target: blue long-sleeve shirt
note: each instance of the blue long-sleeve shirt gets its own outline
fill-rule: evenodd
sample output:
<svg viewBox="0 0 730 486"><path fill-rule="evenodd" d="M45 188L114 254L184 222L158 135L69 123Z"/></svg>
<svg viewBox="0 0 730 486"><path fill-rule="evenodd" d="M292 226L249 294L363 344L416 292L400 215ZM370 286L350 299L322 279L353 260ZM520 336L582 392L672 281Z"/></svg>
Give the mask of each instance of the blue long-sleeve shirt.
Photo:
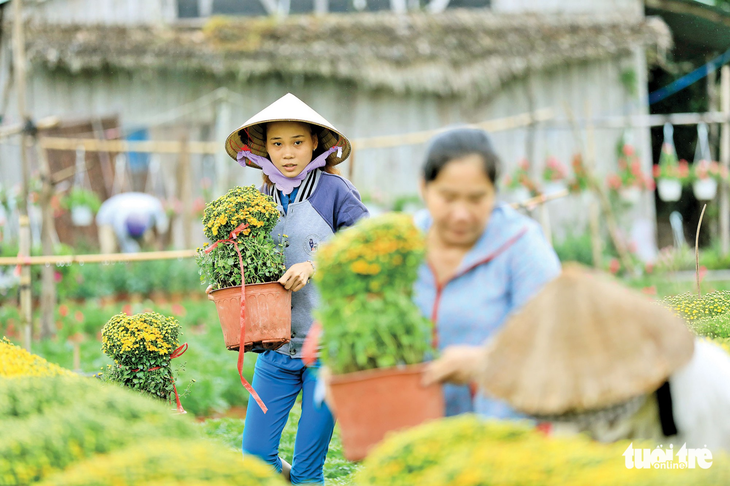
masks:
<svg viewBox="0 0 730 486"><path fill-rule="evenodd" d="M519 213L505 204L497 204L493 210L484 233L464 258L455 276L445 284L439 285L427 263L421 265L414 289L414 298L422 313L434 321L439 351L453 345L481 345L494 335L504 324L511 313L519 309L548 282L560 274L560 263L553 249L544 237L541 229L535 221ZM478 395L474 397L467 386L446 385L444 389L448 416L473 411L486 415L505 418L518 416L505 404ZM427 212L416 214L416 224L426 232L433 222Z"/></svg>

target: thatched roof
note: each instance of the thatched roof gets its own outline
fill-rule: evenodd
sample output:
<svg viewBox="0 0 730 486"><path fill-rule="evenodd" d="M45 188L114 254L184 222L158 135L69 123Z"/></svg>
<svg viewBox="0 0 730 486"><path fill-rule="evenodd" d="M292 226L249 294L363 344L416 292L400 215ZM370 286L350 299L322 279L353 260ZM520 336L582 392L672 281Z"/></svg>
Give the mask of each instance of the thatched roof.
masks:
<svg viewBox="0 0 730 486"><path fill-rule="evenodd" d="M398 16L388 13L344 14L321 17L295 16L279 21L269 18L214 18L201 29L177 27L148 28L37 26L28 33L28 56L33 65L72 71L165 69L191 71L219 76L233 75L243 80L269 76L325 78L354 83L368 88L393 90L400 93L408 91L448 96L455 95L487 96L506 82L532 71L557 68L562 65L622 55L637 47L670 47L671 35L662 20L599 19L585 16L499 15L486 11L456 10L437 15L420 13Z"/></svg>

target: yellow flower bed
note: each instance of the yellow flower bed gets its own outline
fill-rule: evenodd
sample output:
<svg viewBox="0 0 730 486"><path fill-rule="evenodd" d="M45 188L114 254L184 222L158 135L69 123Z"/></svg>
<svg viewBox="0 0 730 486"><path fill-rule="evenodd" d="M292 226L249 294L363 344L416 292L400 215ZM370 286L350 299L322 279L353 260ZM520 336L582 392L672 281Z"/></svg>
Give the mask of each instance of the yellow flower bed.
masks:
<svg viewBox="0 0 730 486"><path fill-rule="evenodd" d="M724 485L730 471L726 457L713 453L714 462L710 469L675 470L661 469L627 469L623 455L630 442L600 444L582 436L560 438L548 437L526 424L482 420L471 414L440 420L389 437L369 455L355 479L357 486L438 486L447 485L470 486L503 486L534 485L547 486L710 485ZM634 442L634 447L651 448Z"/></svg>
<svg viewBox="0 0 730 486"><path fill-rule="evenodd" d="M267 465L256 458L248 457L243 461L240 452L236 453L210 440L192 439L172 439L145 440L106 455L98 455L79 463L59 474L47 478L43 485L54 486L96 486L179 485L192 486L200 484L227 486L237 486L243 484L251 486L284 486L284 481Z"/></svg>
<svg viewBox="0 0 730 486"><path fill-rule="evenodd" d="M56 376L75 376L74 373L49 362L38 356L30 353L24 349L14 345L4 338L0 340L0 377L5 378L33 377Z"/></svg>
<svg viewBox="0 0 730 486"><path fill-rule="evenodd" d="M715 291L699 297L691 293L685 293L664 298L662 303L674 311L676 315L685 319L691 322L696 320L718 316L730 312L730 291Z"/></svg>
<svg viewBox="0 0 730 486"><path fill-rule="evenodd" d="M277 223L280 214L272 197L262 194L252 185L243 187L237 186L224 195L208 204L204 211L203 222L205 235L212 241L228 238L231 232L242 223L246 223L250 226L241 233L244 236L260 234L268 235Z"/></svg>

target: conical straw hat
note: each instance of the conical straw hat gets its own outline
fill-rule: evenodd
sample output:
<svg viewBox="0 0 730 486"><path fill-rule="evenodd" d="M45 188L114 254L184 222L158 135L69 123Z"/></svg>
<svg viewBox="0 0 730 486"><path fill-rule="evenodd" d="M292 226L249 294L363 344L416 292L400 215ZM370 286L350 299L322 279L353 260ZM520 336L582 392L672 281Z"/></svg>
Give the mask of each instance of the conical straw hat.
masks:
<svg viewBox="0 0 730 486"><path fill-rule="evenodd" d="M490 395L507 401L513 408L532 415L554 415L604 408L656 390L672 373L690 360L694 349L694 339L684 322L668 310L641 294L628 289L604 276L574 265L566 267L561 276L549 284L518 313L513 316L488 346L477 379L483 390Z"/></svg>
<svg viewBox="0 0 730 486"><path fill-rule="evenodd" d="M323 152L335 146L342 146L342 151L339 157L337 151L327 156L327 162L331 165L337 165L349 157L351 150L351 145L348 139L329 122L310 107L295 96L289 93L273 103L247 121L227 137L225 144L225 148L229 156L236 160L238 151L247 145L254 154L261 156L267 156L265 133L265 124L278 121L296 121L310 124L322 129L318 132L319 146L316 152ZM258 168L254 163L246 159L247 165Z"/></svg>

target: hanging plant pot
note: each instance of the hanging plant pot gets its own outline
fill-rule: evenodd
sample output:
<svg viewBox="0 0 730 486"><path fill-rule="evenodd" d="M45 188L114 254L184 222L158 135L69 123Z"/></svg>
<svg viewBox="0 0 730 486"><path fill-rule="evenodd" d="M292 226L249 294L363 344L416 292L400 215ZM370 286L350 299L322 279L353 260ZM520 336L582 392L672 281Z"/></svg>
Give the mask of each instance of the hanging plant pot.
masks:
<svg viewBox="0 0 730 486"><path fill-rule="evenodd" d="M72 223L76 226L82 227L91 225L93 221L93 212L90 206L84 205L79 205L71 207L71 213Z"/></svg>
<svg viewBox="0 0 730 486"><path fill-rule="evenodd" d="M708 178L706 179L697 180L693 182L693 190L695 197L699 200L705 201L714 199L717 191L718 184L716 179Z"/></svg>
<svg viewBox="0 0 730 486"><path fill-rule="evenodd" d="M291 291L286 290L282 285L277 282L267 283L246 285L245 290L246 299L245 306L246 318L244 351L248 352L255 348L269 350L274 350L291 341ZM212 291L210 295L215 303L222 329L225 345L228 350L238 350L240 345L240 318L241 286L236 286Z"/></svg>
<svg viewBox="0 0 730 486"><path fill-rule="evenodd" d="M657 180L657 188L660 199L664 201L677 201L681 198L682 190L682 185L680 180L661 178Z"/></svg>
<svg viewBox="0 0 730 486"><path fill-rule="evenodd" d="M641 199L641 189L637 187L627 187L629 188L624 188L620 190L619 194L622 200L633 205L635 205L639 203Z"/></svg>
<svg viewBox="0 0 730 486"><path fill-rule="evenodd" d="M548 195L557 193L566 190L567 186L565 182L561 180L557 181L550 181L544 183L544 194Z"/></svg>
<svg viewBox="0 0 730 486"><path fill-rule="evenodd" d="M390 432L415 426L427 421L442 418L446 410L441 385L421 386L424 363L400 368L389 368L364 371L332 376L329 382L329 394L331 398L333 411L341 428L344 457L351 461L358 461L364 459L370 450Z"/></svg>

